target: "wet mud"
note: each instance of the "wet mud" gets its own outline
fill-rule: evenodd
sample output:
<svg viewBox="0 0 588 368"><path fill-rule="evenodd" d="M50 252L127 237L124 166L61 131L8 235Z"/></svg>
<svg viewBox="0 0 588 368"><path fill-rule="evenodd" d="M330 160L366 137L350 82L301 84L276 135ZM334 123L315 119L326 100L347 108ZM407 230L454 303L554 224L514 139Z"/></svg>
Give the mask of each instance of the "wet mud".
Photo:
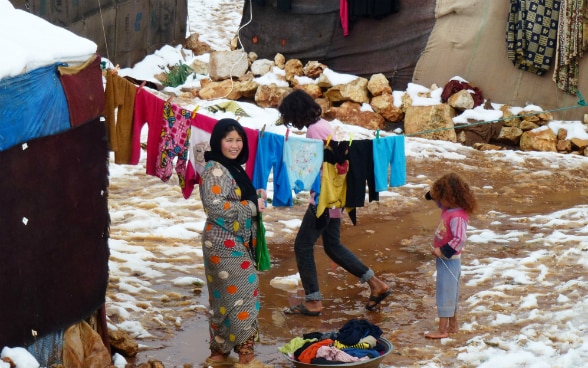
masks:
<svg viewBox="0 0 588 368"><path fill-rule="evenodd" d="M468 340L487 328L480 325L475 332L461 331L447 343L424 338L423 333L436 328L435 288L433 274L436 269L428 248L440 213L434 204L423 199L426 189L440 173L457 169L476 191L480 207L478 213L470 219L470 226L478 229L491 228L497 233L521 230L520 245L534 236L533 225L524 219L539 214L551 214L561 209L588 204L588 165L583 161L577 166L557 169L549 160L529 158L511 167L477 151L469 150L467 158L452 163L439 158L416 162L412 159L407 162L407 181L410 185L392 189L396 195L358 208L358 223L354 227L348 219L342 225L342 241L391 286L393 292L374 313L363 309L369 297L369 288L331 262L325 255L319 241L315 250L324 308L320 317L284 315L283 308L303 301L302 291L283 290L270 285L272 278L294 275L297 271L292 246L295 232L272 239L269 244L272 257L272 269L260 275L261 286L260 341L256 348L259 358L278 367L293 366L276 349L292 339L307 332L337 330L352 318L365 318L382 328L385 337L394 344L394 351L385 358L381 365L419 367L431 360L442 366L460 367L455 355L444 352L468 344ZM181 300L175 310L184 321L174 330L154 324L148 327L155 337L139 340L141 350L132 365L157 359L166 367L201 366L209 353L207 323L204 309L189 309L189 305L207 305L207 293L204 287L201 293ZM526 250L522 247L505 245L491 241L485 246L468 246L462 264L474 259L518 257ZM297 205L288 209L272 210L263 217L277 227L280 220L302 217L306 205ZM581 276L582 269L563 266L555 277L563 281ZM479 284L474 289L462 283L461 301L489 285ZM491 314L496 305L489 300L483 301ZM534 291L533 285L514 292L523 294ZM500 329L511 328L514 336L520 329L519 325ZM468 311L464 311L459 320L469 320Z"/></svg>

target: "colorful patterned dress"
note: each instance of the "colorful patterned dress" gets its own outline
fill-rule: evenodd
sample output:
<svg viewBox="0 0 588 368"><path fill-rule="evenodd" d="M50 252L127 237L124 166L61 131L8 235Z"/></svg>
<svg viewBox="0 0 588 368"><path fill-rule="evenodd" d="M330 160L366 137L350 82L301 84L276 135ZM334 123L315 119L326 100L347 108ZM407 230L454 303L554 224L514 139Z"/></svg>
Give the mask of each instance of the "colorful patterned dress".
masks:
<svg viewBox="0 0 588 368"><path fill-rule="evenodd" d="M254 261L257 222L252 220L257 215L256 204L250 201L241 201L241 191L228 170L217 161L209 161L204 169L200 186L200 196L207 216L207 220L202 236L202 246L209 297L210 308L209 325L211 339L210 344L211 351L227 353L256 336L258 327L257 318L260 307L258 279Z"/></svg>

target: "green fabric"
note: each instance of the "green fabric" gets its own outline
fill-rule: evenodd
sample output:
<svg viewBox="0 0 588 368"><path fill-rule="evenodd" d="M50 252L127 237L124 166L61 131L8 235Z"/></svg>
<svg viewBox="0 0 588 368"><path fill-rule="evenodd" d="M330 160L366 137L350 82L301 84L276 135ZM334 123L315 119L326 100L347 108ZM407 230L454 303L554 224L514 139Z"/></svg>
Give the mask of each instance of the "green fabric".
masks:
<svg viewBox="0 0 588 368"><path fill-rule="evenodd" d="M266 233L265 227L263 223L261 211L258 215L257 239L256 250L256 259L257 269L260 271L268 271L271 267L270 254L266 240L265 231Z"/></svg>

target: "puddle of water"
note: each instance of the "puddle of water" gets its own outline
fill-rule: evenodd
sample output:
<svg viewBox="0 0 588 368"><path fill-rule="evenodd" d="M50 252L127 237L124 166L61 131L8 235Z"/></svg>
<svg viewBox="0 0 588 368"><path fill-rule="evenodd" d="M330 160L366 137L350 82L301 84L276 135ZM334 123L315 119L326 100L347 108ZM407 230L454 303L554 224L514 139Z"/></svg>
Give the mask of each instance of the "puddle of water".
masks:
<svg viewBox="0 0 588 368"><path fill-rule="evenodd" d="M397 214L380 214L373 216L358 215L358 225L354 226L346 222L342 229L342 242L355 252L364 262L393 287L394 294L385 301L380 313L368 313L363 309L369 294L369 287L358 283L355 278L337 267L326 257L319 242L315 249L321 291L325 297L323 314L318 318L299 316L286 316L281 311L287 306L299 303L303 298L303 291L293 292L270 287L270 282L273 278L294 275L297 271L292 244L273 243L269 245L273 264L272 269L260 275L260 284L262 299L262 309L259 316L261 341L256 347L259 359L283 368L293 366L276 350L292 338L313 331L330 331L338 329L351 318L365 318L382 328L384 334L395 346L395 351L383 360L382 364L408 366L431 358L440 347L430 348L432 343L423 338L424 328L435 329L435 317L434 284L431 275L431 257L423 249L428 248L440 211L432 205L414 212ZM206 317L202 314L184 321L182 328L172 339L166 341L140 342L146 346L135 359L138 363L150 360L159 360L167 367L183 367L184 363L201 367L208 354L208 327ZM507 196L489 197L479 196L480 218L472 221L475 226L486 226L490 220L485 216L490 210L518 216L549 213L581 204L588 204L588 190L577 191L544 193L515 201ZM208 296L205 288L196 303L206 305ZM457 344L467 343L468 333L456 337ZM448 357L447 363L454 362L455 357Z"/></svg>

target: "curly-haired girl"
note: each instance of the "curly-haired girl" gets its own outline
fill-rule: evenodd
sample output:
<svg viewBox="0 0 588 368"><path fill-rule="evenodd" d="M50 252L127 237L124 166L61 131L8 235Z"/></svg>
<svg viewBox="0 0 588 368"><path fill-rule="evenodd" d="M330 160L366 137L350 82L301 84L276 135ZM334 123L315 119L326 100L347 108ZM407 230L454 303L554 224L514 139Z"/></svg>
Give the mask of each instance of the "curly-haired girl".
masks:
<svg viewBox="0 0 588 368"><path fill-rule="evenodd" d="M470 215L477 209L477 201L468 184L456 173L448 173L436 180L425 196L427 200L433 200L441 210L440 220L434 235L433 244L431 253L436 257L436 269L437 273L436 286L436 299L439 322L438 331L426 333L425 338L438 339L449 337L449 333L456 333L458 329L457 322L457 311L459 295L459 283L461 272L461 255L467 239L466 232Z"/></svg>

